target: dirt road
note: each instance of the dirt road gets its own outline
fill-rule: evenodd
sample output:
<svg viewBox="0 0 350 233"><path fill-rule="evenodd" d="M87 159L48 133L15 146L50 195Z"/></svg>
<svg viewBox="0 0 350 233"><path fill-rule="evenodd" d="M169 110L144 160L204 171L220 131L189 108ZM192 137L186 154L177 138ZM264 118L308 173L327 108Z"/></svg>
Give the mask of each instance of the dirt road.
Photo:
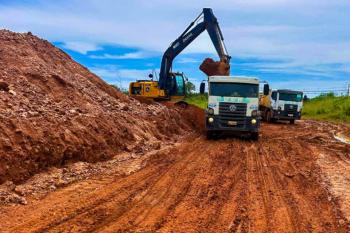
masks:
<svg viewBox="0 0 350 233"><path fill-rule="evenodd" d="M191 135L179 142L151 154L141 169L129 175L104 174L85 180L77 182L57 190L38 200L33 196L28 198L28 205L2 206L0 212L0 232L158 232L344 232L350 232L347 204L349 200L345 193L333 192L332 179L328 179L326 167L331 167L330 163L324 164L325 156L335 162L339 161L345 163L341 168L344 180L350 178L350 170L349 145L338 142L331 136L337 128L327 124L304 121L294 126L283 124L263 125L261 139L258 143L236 138L225 138L209 142L203 136Z"/></svg>

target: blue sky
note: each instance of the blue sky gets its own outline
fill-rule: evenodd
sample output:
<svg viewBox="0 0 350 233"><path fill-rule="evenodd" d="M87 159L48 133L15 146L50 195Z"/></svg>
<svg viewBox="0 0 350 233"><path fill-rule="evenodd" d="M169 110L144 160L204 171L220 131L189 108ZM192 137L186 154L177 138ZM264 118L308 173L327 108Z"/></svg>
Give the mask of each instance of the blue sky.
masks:
<svg viewBox="0 0 350 233"><path fill-rule="evenodd" d="M231 70L232 75L255 76L270 83L273 88L284 88L312 90L335 88L346 88L346 84L350 82L350 2L346 0L329 1L329 0L220 0L213 1L155 0L140 1L132 0L125 1L99 0L70 0L52 1L48 0L16 1L0 0L0 27L19 32L31 32L50 41L70 54L73 58L87 67L108 82L126 87L130 81L146 78L152 70L159 70L160 62L162 54L173 40L177 38L188 25L201 11L203 7L211 7L218 19L224 35L227 48L232 57ZM180 55L176 59L173 67L174 71L183 71L196 84L207 77L197 68L205 57L218 58L206 32L205 32Z"/></svg>

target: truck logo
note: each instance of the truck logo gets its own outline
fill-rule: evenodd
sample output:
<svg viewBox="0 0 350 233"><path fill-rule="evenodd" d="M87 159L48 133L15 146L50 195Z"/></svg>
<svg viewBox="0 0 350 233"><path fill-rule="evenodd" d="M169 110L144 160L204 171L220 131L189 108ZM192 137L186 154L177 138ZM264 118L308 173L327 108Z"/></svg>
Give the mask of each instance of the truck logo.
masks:
<svg viewBox="0 0 350 233"><path fill-rule="evenodd" d="M230 105L229 108L230 111L233 112L237 110L237 107L234 105Z"/></svg>

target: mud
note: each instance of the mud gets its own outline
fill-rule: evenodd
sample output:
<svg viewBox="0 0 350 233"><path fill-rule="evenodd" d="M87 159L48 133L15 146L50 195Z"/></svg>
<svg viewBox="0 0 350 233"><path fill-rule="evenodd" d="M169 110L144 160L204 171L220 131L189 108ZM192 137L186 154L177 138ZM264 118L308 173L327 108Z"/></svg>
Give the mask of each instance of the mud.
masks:
<svg viewBox="0 0 350 233"><path fill-rule="evenodd" d="M28 196L26 205L3 206L0 210L1 232L349 232L350 228L348 218L349 210L346 206L348 199L349 182L333 181L330 175L344 179L349 179L349 146L334 139L332 131L337 129L336 125L302 120L295 125L283 124L263 124L261 140L257 142L235 138L226 138L210 141L195 133L182 139L178 143L156 150L144 161L144 165L137 168L129 174L113 173L102 173L58 189L37 200L33 194ZM327 154L326 161L323 154ZM338 194L333 190L340 190Z"/></svg>

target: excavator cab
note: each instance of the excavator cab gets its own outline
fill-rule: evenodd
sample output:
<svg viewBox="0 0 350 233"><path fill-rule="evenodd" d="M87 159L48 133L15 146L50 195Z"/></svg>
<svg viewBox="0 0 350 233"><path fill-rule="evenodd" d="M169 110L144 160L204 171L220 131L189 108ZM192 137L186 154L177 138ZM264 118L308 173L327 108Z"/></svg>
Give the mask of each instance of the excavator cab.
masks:
<svg viewBox="0 0 350 233"><path fill-rule="evenodd" d="M186 79L183 73L170 73L171 78L169 79L171 82L169 90L170 93L168 93L171 98L179 99L184 97L186 92L185 89L185 85Z"/></svg>

